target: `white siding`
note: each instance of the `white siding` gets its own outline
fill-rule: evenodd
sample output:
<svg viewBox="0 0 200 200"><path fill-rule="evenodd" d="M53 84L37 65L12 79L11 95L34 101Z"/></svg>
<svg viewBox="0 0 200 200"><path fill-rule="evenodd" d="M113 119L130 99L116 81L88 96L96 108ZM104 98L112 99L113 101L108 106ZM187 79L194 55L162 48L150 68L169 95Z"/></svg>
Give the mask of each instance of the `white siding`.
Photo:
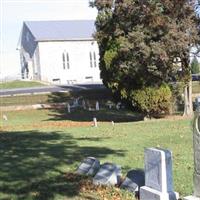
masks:
<svg viewBox="0 0 200 200"><path fill-rule="evenodd" d="M99 61L99 51L97 42L93 41L63 41L57 42L39 42L40 64L41 72L41 80L49 82L53 82L53 80L59 79L57 83L66 84L70 82L79 83L83 83L91 81L98 82L102 80L100 80ZM63 52L67 52L69 56L69 70L67 67L67 60L66 62L66 66L64 70L63 66L63 57L62 59ZM95 66L93 63L93 67L91 67L90 62L90 52L94 53L96 51L96 61L97 65ZM88 77L92 77L92 79L87 79ZM94 58L93 61L94 62Z"/></svg>

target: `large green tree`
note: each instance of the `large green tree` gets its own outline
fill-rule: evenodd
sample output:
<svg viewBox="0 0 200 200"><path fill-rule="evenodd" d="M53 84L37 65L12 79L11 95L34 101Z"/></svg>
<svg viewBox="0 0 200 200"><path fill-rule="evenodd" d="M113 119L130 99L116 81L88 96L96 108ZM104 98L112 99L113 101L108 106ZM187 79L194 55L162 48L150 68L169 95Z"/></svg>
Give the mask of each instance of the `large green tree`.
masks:
<svg viewBox="0 0 200 200"><path fill-rule="evenodd" d="M189 61L189 55L191 47L196 43L197 37L197 30L196 19L194 11L194 5L195 1L181 0L95 0L90 4L98 9L98 15L96 21L96 38L99 44L100 50L100 62L101 76L105 85L111 89L114 93L118 93L121 97L131 101L134 91L148 87L159 87L163 84L168 83L175 79L184 83L185 89L185 114L188 115L192 114L191 89L191 75Z"/></svg>

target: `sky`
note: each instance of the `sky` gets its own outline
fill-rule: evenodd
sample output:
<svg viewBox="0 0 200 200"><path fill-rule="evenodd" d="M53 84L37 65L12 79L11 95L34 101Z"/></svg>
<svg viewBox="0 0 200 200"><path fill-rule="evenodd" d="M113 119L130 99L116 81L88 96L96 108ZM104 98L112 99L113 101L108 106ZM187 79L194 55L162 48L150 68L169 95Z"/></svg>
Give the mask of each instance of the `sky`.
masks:
<svg viewBox="0 0 200 200"><path fill-rule="evenodd" d="M23 21L44 20L64 20L87 19L95 19L97 14L97 9L89 7L89 0L0 0L0 13L1 17L0 24L1 29L0 34L0 44L1 48L0 61L0 79L11 76L20 76L20 68L19 53L16 49L22 27Z"/></svg>

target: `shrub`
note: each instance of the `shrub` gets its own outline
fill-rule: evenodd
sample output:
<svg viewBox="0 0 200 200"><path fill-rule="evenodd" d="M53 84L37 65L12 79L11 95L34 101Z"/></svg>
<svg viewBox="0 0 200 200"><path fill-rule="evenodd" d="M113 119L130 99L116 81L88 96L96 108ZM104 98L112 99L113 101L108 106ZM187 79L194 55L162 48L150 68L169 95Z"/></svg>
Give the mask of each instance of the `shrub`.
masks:
<svg viewBox="0 0 200 200"><path fill-rule="evenodd" d="M148 117L150 117L161 114L168 114L170 110L171 101L172 95L172 93L169 86L165 85L161 85L160 87L147 87L139 90L135 90L131 95L131 99L133 104L137 108Z"/></svg>
<svg viewBox="0 0 200 200"><path fill-rule="evenodd" d="M199 66L198 59L195 57L194 57L191 63L191 70L192 74L198 74L200 70L199 71Z"/></svg>

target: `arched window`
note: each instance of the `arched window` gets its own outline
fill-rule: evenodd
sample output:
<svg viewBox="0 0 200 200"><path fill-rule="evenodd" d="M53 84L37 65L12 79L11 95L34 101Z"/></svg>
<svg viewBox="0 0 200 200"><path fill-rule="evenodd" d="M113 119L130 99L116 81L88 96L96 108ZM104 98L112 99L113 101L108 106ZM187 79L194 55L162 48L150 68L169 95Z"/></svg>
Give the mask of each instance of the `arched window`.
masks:
<svg viewBox="0 0 200 200"><path fill-rule="evenodd" d="M63 51L62 55L63 67L64 70L66 67L65 57L65 53Z"/></svg>
<svg viewBox="0 0 200 200"><path fill-rule="evenodd" d="M89 53L90 59L90 66L92 69L93 65L92 52Z"/></svg>
<svg viewBox="0 0 200 200"><path fill-rule="evenodd" d="M66 53L67 63L67 68L69 69L70 68L69 57L69 53Z"/></svg>
<svg viewBox="0 0 200 200"><path fill-rule="evenodd" d="M94 67L98 66L97 65L96 60L96 54L97 53L93 52L94 63Z"/></svg>
<svg viewBox="0 0 200 200"><path fill-rule="evenodd" d="M67 69L65 68L69 69L70 67L69 54L68 52L64 51L62 54L62 55L63 69Z"/></svg>

